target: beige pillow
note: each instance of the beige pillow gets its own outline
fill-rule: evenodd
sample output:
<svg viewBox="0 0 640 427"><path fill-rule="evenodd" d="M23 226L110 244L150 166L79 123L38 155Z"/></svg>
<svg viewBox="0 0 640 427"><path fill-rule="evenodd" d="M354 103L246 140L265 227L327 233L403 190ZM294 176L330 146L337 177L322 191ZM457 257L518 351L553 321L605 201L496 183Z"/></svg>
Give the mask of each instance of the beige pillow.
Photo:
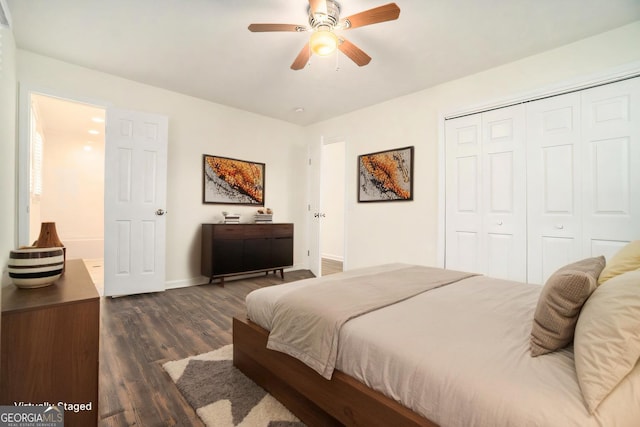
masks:
<svg viewBox="0 0 640 427"><path fill-rule="evenodd" d="M629 243L618 251L609 261L604 269L601 273L598 280L599 285L616 276L626 272L640 269L640 239Z"/></svg>
<svg viewBox="0 0 640 427"><path fill-rule="evenodd" d="M640 359L640 270L629 272L616 276L597 288L585 304L577 322L574 343L575 366L579 384L589 411L593 414L599 405L631 371Z"/></svg>
<svg viewBox="0 0 640 427"><path fill-rule="evenodd" d="M573 339L575 327L582 306L597 286L597 279L605 264L605 258L602 256L579 261L565 266L556 271L547 281L540 295L534 316L530 342L531 354L534 357L558 350L568 345Z"/></svg>

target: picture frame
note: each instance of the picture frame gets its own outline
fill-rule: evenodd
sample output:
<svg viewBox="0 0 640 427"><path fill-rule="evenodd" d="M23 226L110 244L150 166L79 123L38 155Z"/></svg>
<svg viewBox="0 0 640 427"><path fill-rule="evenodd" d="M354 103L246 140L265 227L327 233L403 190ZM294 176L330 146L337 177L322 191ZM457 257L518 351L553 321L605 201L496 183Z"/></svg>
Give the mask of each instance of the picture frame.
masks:
<svg viewBox="0 0 640 427"><path fill-rule="evenodd" d="M219 156L203 154L203 204L218 204L264 206L265 184L265 177L266 167L265 163L254 162Z"/></svg>
<svg viewBox="0 0 640 427"><path fill-rule="evenodd" d="M413 201L413 180L414 146L404 147L371 153L358 156L358 202Z"/></svg>

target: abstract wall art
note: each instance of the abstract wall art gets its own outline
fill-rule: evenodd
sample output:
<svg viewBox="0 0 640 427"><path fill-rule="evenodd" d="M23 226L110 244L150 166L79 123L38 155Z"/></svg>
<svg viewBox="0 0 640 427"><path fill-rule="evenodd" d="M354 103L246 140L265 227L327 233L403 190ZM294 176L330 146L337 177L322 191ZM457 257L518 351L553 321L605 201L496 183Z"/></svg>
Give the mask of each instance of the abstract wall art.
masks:
<svg viewBox="0 0 640 427"><path fill-rule="evenodd" d="M358 156L358 202L403 201L413 200L413 166L414 146L367 154Z"/></svg>
<svg viewBox="0 0 640 427"><path fill-rule="evenodd" d="M265 164L205 154L203 158L203 203L264 206L265 174Z"/></svg>

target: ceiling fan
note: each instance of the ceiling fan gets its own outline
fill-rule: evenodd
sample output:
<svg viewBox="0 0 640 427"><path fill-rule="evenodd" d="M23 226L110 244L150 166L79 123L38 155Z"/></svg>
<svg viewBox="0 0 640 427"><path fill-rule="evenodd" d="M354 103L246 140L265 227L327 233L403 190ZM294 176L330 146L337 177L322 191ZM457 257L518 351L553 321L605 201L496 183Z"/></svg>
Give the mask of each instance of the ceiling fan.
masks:
<svg viewBox="0 0 640 427"><path fill-rule="evenodd" d="M395 3L391 3L371 9L340 19L340 4L334 0L309 0L308 15L309 26L290 24L274 24L266 23L249 25L248 29L253 32L311 32L309 42L305 45L291 65L291 69L296 70L303 69L308 62L312 52L321 56L329 55L337 48L359 66L367 65L372 58L344 37L335 34L335 30L345 30L397 19L400 13L400 9Z"/></svg>

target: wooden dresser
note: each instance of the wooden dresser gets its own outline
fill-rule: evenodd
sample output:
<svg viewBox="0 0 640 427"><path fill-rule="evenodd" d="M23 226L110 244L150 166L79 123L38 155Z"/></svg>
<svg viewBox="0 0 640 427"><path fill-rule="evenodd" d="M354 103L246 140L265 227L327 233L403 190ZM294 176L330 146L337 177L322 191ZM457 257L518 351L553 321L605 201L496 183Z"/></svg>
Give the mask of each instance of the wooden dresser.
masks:
<svg viewBox="0 0 640 427"><path fill-rule="evenodd" d="M52 285L36 289L19 289L12 285L4 287L2 291L1 349L0 362L0 405L12 405L16 402L76 405L67 407L64 414L66 427L77 426L84 427L97 426L98 416L98 389L100 300L99 295L82 260L67 260L65 274Z"/></svg>
<svg viewBox="0 0 640 427"><path fill-rule="evenodd" d="M209 278L209 284L215 278L220 278L222 285L226 276L258 272L279 271L283 278L283 268L293 266L293 250L294 226L290 223L274 223L272 224L202 224L202 231L201 274Z"/></svg>

